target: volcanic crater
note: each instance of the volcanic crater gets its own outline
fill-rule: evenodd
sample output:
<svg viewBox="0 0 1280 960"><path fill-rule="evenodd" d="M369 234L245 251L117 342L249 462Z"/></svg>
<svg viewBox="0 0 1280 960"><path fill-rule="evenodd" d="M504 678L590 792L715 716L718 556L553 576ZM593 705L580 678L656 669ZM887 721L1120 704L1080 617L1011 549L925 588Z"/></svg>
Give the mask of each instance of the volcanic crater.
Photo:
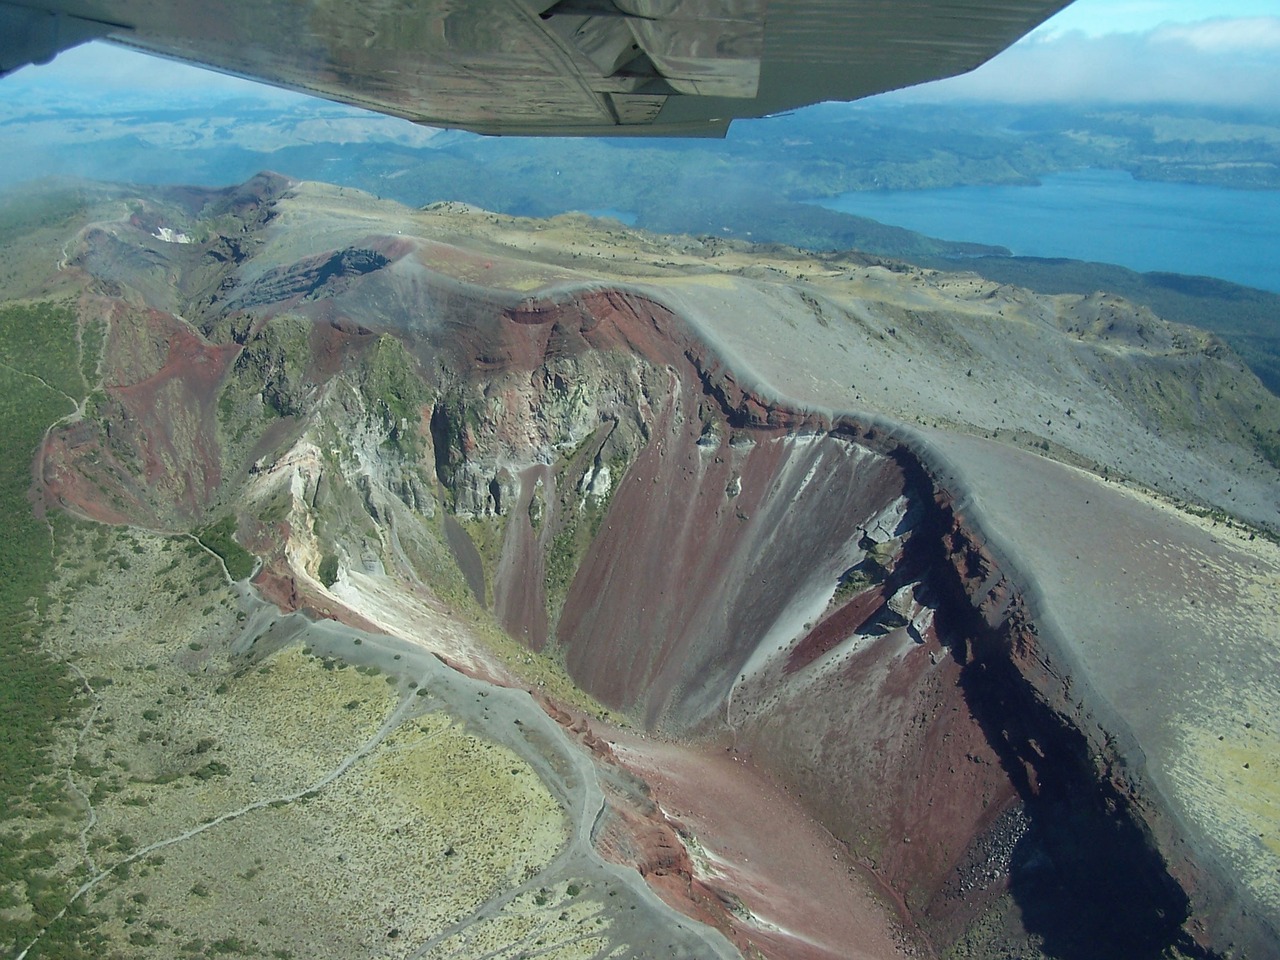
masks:
<svg viewBox="0 0 1280 960"><path fill-rule="evenodd" d="M1115 400L1114 348L1067 332L1091 306L994 287L962 295L953 279L855 259L823 268L802 252L697 249L578 220L538 225L448 205L417 212L269 175L224 194L159 196L156 209L203 242L177 246L126 220L84 233L77 264L90 284L83 309L112 311L110 367L98 418L51 433L37 466L46 501L95 517L166 529L229 513L262 566L254 581L281 606L404 637L477 676L532 689L593 754L611 800L593 836L608 856L637 865L669 904L722 930L739 949L778 958L922 955L1087 957L1274 956L1279 907L1258 884L1277 854L1221 840L1175 767L1196 760L1180 737L1215 709L1156 716L1185 683L1142 694L1117 676L1159 668L1162 643L1204 637L1204 622L1169 613L1182 596L1123 549L1097 548L1082 528L1113 520L1131 541L1215 559L1200 581L1212 628L1260 653L1257 666L1236 667L1240 685L1256 689L1279 646L1252 607L1228 623L1250 584L1280 570L1275 548L1239 527L1213 528L1144 493L1041 455L1051 444L1070 463L1102 468L1107 430L1151 434L1131 396ZM1060 417L1088 425L1049 434L1041 412L1059 401L1036 392L995 440L970 352L980 335L1023 339L1002 381L1037 378L1036 344L1067 344L1052 359L1088 385ZM491 620L605 707L599 713L556 697L464 629L418 630L416 618ZM1188 363L1252 383L1222 346L1175 330L1140 375L1176 378ZM878 351L891 357L860 381L915 364L881 407L812 377ZM1251 473L1236 489L1260 490L1246 519L1264 524L1276 473L1228 436ZM225 239L198 226L237 211L253 241L228 258ZM148 335L169 345L158 367L129 370L124 361ZM1132 566L1139 609L1108 613ZM185 275L174 294L148 299L158 273ZM609 235L612 261L586 257L587 238ZM923 355L918 342L932 336L969 347ZM988 329L998 308L1023 318L997 334ZM1190 467L1163 490L1175 497L1199 476ZM96 253L105 243L147 252L127 259ZM1180 439L1148 441L1163 459ZM1258 416L1280 417L1262 390ZM1143 313L1142 334L1169 326ZM1103 610L1102 628L1075 609Z"/></svg>

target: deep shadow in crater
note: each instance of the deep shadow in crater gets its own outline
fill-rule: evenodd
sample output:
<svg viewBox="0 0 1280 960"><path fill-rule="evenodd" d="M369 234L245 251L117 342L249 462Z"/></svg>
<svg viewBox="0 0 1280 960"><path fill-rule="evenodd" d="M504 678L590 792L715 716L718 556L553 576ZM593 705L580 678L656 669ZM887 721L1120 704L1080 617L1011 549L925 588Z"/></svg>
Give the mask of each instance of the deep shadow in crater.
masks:
<svg viewBox="0 0 1280 960"><path fill-rule="evenodd" d="M1186 957L1209 957L1182 929L1189 912L1189 900L1168 871L1127 801L1108 783L1094 777L1083 736L1062 724L1029 690L1027 683L1007 660L968 663L961 677L962 692L1020 796L1029 826L1014 846L1009 865L1009 891L1025 931L1039 940L1042 952L1059 960L1158 960L1174 946Z"/></svg>
<svg viewBox="0 0 1280 960"><path fill-rule="evenodd" d="M1174 946L1187 958L1210 958L1182 929L1191 908L1187 896L1168 871L1126 798L1108 781L1097 778L1085 736L1059 718L1035 692L1012 660L1010 635L990 627L973 605L946 553L944 537L953 524L948 508L929 502L929 513L913 540L934 555L925 562L937 574L930 580L939 597L939 634L963 668L959 682L967 704L1019 795L1028 826L1015 844L1009 862L1009 890L1023 928L1045 955L1062 960L1158 960ZM914 490L929 489L930 483L915 458L902 453L897 457Z"/></svg>

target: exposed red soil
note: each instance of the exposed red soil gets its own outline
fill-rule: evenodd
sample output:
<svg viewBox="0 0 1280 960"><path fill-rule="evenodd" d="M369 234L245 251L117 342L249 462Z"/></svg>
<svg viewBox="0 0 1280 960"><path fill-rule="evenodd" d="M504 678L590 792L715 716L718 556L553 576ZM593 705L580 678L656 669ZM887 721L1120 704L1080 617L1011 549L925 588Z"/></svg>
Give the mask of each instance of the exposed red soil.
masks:
<svg viewBox="0 0 1280 960"><path fill-rule="evenodd" d="M597 835L597 847L608 860L635 868L667 904L686 916L719 929L747 956L759 955L774 960L865 960L920 955L919 946L908 943L873 890L876 880L847 853L785 787L722 746L663 741L591 721L576 711L531 692L545 711L594 755L605 771L601 777L609 807ZM689 845L714 856L710 873L695 864Z"/></svg>
<svg viewBox="0 0 1280 960"><path fill-rule="evenodd" d="M349 318L340 314L335 314L326 318L327 322L317 322L311 327L310 346L310 365L309 374L313 380L322 382L338 374L346 363L369 341L378 336L373 331Z"/></svg>
<svg viewBox="0 0 1280 960"><path fill-rule="evenodd" d="M219 346L206 342L177 319L160 311L148 311L131 321L163 343L162 361L156 370L132 361L113 363L105 389L108 404L101 421L83 420L52 432L38 457L45 501L61 503L85 515L109 522L155 523L187 525L196 520L222 484L214 405L217 386L239 349L237 345ZM131 356L126 344L114 343L108 347L114 358ZM103 488L116 494L108 503Z"/></svg>
<svg viewBox="0 0 1280 960"><path fill-rule="evenodd" d="M239 349L236 345L218 346L209 344L181 325L167 323L168 317L158 315L151 317L157 326L165 325L170 349L163 367L154 375L137 383L108 385L108 393L119 401L144 442L144 476L148 486L183 487L179 502L192 515L216 493L221 480L213 407L217 385ZM186 436L174 437L180 429L190 431Z"/></svg>
<svg viewBox="0 0 1280 960"><path fill-rule="evenodd" d="M818 416L781 409L749 391L663 307L631 294L600 290L571 301L529 301L506 314L510 325L492 333L505 346L485 349L524 365L587 348L632 350L673 370L673 392L651 425L651 437L614 494L606 518L578 570L556 630L572 673L585 688L610 705L640 711L649 724L677 729L721 711L742 664L827 552L857 536L859 523L905 489L893 460L863 461L855 469L831 453L790 464L797 452L774 440L786 432L831 429ZM937 934L955 934L1008 879L960 888L956 871L1018 794L965 698L960 679L963 670L928 625L918 644L899 628L875 641L816 686L801 675L756 694L776 706L739 730L739 745L804 792L804 805L847 841L885 888L900 891L909 922L921 922ZM787 659L788 676L820 662L876 618L892 592L886 585L856 594L802 637ZM947 542L953 567L991 626L1005 624L1013 593L976 538L957 535ZM746 448L730 447L728 432L713 452L697 446L703 423L692 415L705 393L715 399L723 417L752 441ZM842 420L836 433L847 441L892 450L893 442L868 425ZM817 494L784 478L818 468ZM726 485L740 481L740 495L726 498Z"/></svg>
<svg viewBox="0 0 1280 960"><path fill-rule="evenodd" d="M80 421L50 433L42 445L33 464L34 495L41 510L57 506L92 520L112 524L126 524L132 521L127 507L138 507L136 500L116 506L107 502L93 480L76 467L77 463L98 460L102 457L99 432L95 424L87 421Z"/></svg>
<svg viewBox="0 0 1280 960"><path fill-rule="evenodd" d="M281 569L279 564L264 564L253 578L252 582L263 599L274 604L284 613L296 612L303 606L296 579L287 567Z"/></svg>
<svg viewBox="0 0 1280 960"><path fill-rule="evenodd" d="M609 861L636 869L659 897L673 909L694 920L718 929L732 940L737 940L725 901L718 893L694 877L693 863L679 833L653 804L609 787L606 782L606 795L609 806L596 839L597 850Z"/></svg>
<svg viewBox="0 0 1280 960"><path fill-rule="evenodd" d="M162 194L168 199L182 206L191 214L219 215L224 214L245 218L296 185L298 181L280 174L263 171L243 183L220 189L215 189L187 186L178 186L163 188Z"/></svg>
<svg viewBox="0 0 1280 960"><path fill-rule="evenodd" d="M787 662L787 671L792 674L818 659L862 629L871 618L884 606L888 596L883 586L875 586L858 593L815 626L792 651Z"/></svg>
<svg viewBox="0 0 1280 960"><path fill-rule="evenodd" d="M785 696L775 711L739 735L739 745L800 790L808 807L869 866L885 885L900 892L913 921L953 929L956 911L971 913L983 902L982 890L969 890L962 901L946 896L946 887L969 850L1017 797L1016 790L970 709L960 684L961 667L940 646L913 643L901 628L882 637L853 656L845 668L824 682L806 684L803 695Z"/></svg>
<svg viewBox="0 0 1280 960"><path fill-rule="evenodd" d="M794 960L877 960L914 955L888 920L885 906L869 893L866 875L842 846L777 782L725 748L686 746L617 733L615 751L623 764L650 785L653 797L677 829L690 834L710 857L717 875L695 878L693 888L711 891L724 903L742 902L749 915L726 914L732 937L740 948L759 950L765 957Z"/></svg>
<svg viewBox="0 0 1280 960"><path fill-rule="evenodd" d="M838 442L813 440L798 446L760 434L746 448L735 448L726 437L715 450L700 449L695 397L686 393L670 400L651 427L652 437L614 493L606 516L573 581L557 630L571 671L587 689L610 705L641 710L648 723L688 727L722 711L732 682L769 627L784 615L792 600L828 576L832 584L845 565L840 557L862 521L893 499L892 464L879 459L850 468L845 449ZM742 491L731 498L725 490L736 481Z"/></svg>

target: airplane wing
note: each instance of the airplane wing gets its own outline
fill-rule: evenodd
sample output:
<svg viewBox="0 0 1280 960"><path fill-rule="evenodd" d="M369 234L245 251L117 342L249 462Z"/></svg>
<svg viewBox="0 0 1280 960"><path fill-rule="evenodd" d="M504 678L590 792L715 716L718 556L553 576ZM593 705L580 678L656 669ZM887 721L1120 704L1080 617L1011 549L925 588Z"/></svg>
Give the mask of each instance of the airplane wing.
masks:
<svg viewBox="0 0 1280 960"><path fill-rule="evenodd" d="M850 100L972 70L1068 4L1068 0L0 0L0 74L50 59L60 51L92 38L428 124L493 134L723 136L732 118L757 117L825 100Z"/></svg>

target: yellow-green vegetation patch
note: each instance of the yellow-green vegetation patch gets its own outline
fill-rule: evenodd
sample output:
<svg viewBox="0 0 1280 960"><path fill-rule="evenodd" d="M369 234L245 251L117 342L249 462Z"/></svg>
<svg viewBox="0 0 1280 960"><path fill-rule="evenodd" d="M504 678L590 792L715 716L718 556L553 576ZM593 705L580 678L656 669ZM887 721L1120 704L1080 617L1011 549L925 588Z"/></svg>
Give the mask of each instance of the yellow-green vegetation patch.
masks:
<svg viewBox="0 0 1280 960"><path fill-rule="evenodd" d="M138 695L139 714L160 712L153 735L139 737L139 744L152 745L168 740L176 747L188 735L246 730L251 739L274 739L316 727L325 740L314 752L304 743L291 743L286 752L299 763L314 753L319 763L352 748L374 730L395 700L382 678L368 675L334 661L321 661L291 647L260 661L235 660L230 655L229 644L244 629L235 595L225 584L200 594L217 563L201 551L190 553L184 540L162 541L171 560L158 568L135 555L133 572L144 582L153 570L162 590L168 592L195 581L196 602L172 606L151 594L144 603L111 602L117 592L110 584L84 589L77 606L87 617L109 615L95 627L90 621L67 642L78 649L81 666L107 676L111 683L100 694L104 701ZM276 627L272 623L247 641L269 642ZM148 596L144 591L125 590L126 596ZM312 704L326 716L313 717ZM121 586L119 572L113 586Z"/></svg>
<svg viewBox="0 0 1280 960"><path fill-rule="evenodd" d="M1272 911L1280 907L1280 772L1280 734L1273 710L1246 709L1237 717L1218 716L1216 723L1202 722L1184 727L1180 752L1170 772L1185 802L1199 822L1212 825L1212 839L1225 849L1238 879ZM1251 706L1260 708L1259 698L1250 697Z"/></svg>
<svg viewBox="0 0 1280 960"><path fill-rule="evenodd" d="M356 773L353 780L365 782L372 791L403 806L419 824L439 824L445 832L441 838L457 860L457 890L460 895L478 894L507 879L528 879L562 847L568 837L568 817L529 764L505 747L467 733L449 718L435 714L407 724L393 734L371 764Z"/></svg>
<svg viewBox="0 0 1280 960"><path fill-rule="evenodd" d="M393 730L386 724L401 701L392 683L374 668L353 666L273 637L282 620L248 615L213 557L189 537L166 537L61 518L55 520L60 571L49 605L48 646L77 665L89 706L85 722L59 730L56 775L67 783L57 803L6 825L0 836L26 869L28 881L0 884L0 917L14 926L13 953L27 945L51 917L73 904L29 956L245 956L348 957L405 955L449 925L539 874L568 842L568 817L531 767L511 750L470 733L439 712L410 718ZM274 649L269 655L245 657L243 651Z"/></svg>
<svg viewBox="0 0 1280 960"><path fill-rule="evenodd" d="M597 700L578 686L569 674L558 646L552 641L541 651L535 652L505 632L490 612L480 607L470 592L464 590L446 594L457 616L482 643L485 650L497 657L525 687L558 703L572 706L597 718L628 726L625 717L613 714Z"/></svg>
<svg viewBox="0 0 1280 960"><path fill-rule="evenodd" d="M1280 667L1280 623L1276 618L1276 598L1280 588L1280 558L1271 544L1252 540L1233 524L1218 525L1201 519L1200 525L1244 555L1242 560L1204 558L1200 563L1212 572L1205 582L1233 585L1219 603L1198 603L1181 614L1203 634L1202 647L1197 649L1196 688L1181 701L1173 725L1177 739L1167 770L1178 800L1241 883L1272 911L1280 910L1280 696L1273 679Z"/></svg>
<svg viewBox="0 0 1280 960"><path fill-rule="evenodd" d="M605 497L581 496L579 492L584 477L599 455L610 429L606 426L598 428L582 440L558 465L556 487L559 492L561 527L547 547L545 562L545 583L548 612L553 621L558 619L578 567L597 533L607 511L613 487ZM610 464L614 485L620 483L628 465L621 458Z"/></svg>
<svg viewBox="0 0 1280 960"><path fill-rule="evenodd" d="M119 882L93 895L96 908L108 916L101 929L113 944L128 944L132 957L243 955L309 958L401 957L541 868L555 856L567 837L563 814L526 764L509 751L468 734L448 718L433 714L407 722L367 757L317 793L286 803L269 804L167 848Z"/></svg>
<svg viewBox="0 0 1280 960"><path fill-rule="evenodd" d="M49 599L45 644L73 664L90 707L86 722L59 729L54 772L49 779L50 801L24 818L6 822L0 834L22 856L15 862L26 874L0 888L0 906L15 923L14 948L26 945L44 921L62 911L76 885L111 873L46 936L32 955L99 955L106 926L94 903L149 867L140 853L247 808L306 791L372 738L398 699L381 674L305 655L296 645L254 662L232 658L229 645L244 630L246 618L217 561L189 537L170 538L76 521L54 514L59 574ZM129 947L141 946L130 929Z"/></svg>
<svg viewBox="0 0 1280 960"><path fill-rule="evenodd" d="M306 378L310 357L310 322L293 315L273 317L249 337L249 328L235 330L233 320L210 331L214 339L224 342L233 338L248 337L221 387L217 408L219 435L224 463L239 464L266 430L281 418L298 416L306 412L309 385Z"/></svg>
<svg viewBox="0 0 1280 960"><path fill-rule="evenodd" d="M449 719L436 715L406 723L376 753L313 802L333 827L331 841L345 851L348 881L364 889L373 903L395 905L395 918L404 937L419 944L534 874L560 851L568 837L566 816L527 764L505 748L469 734Z"/></svg>
<svg viewBox="0 0 1280 960"><path fill-rule="evenodd" d="M262 756L260 782L273 780L284 789L302 786L318 773L328 771L339 759L355 751L376 732L398 700L394 690L377 671L356 669L336 660L314 658L297 647L288 647L232 682L225 697L227 723L243 733Z"/></svg>
<svg viewBox="0 0 1280 960"><path fill-rule="evenodd" d="M425 384L415 362L400 341L389 335L382 335L364 356L355 376L370 415L378 417L387 433L388 443L408 456L422 455L424 446L420 434L421 411L431 398L431 393Z"/></svg>
<svg viewBox="0 0 1280 960"><path fill-rule="evenodd" d="M188 692L180 702L162 701L145 687L140 691L127 680L106 689L103 715L124 717L117 730L127 734L111 747L112 758L128 766L130 774L116 795L105 797L97 812L98 826L93 836L126 833L146 845L259 801L286 798L309 790L374 735L396 702L393 692L380 676L362 674L355 669L304 655L297 647L289 647L231 679L215 683L216 675L204 686L185 685ZM130 724L130 716L142 716L143 724ZM134 744L130 734L148 742Z"/></svg>
<svg viewBox="0 0 1280 960"><path fill-rule="evenodd" d="M476 517L459 521L461 525L475 546L481 560L486 586L486 595L491 595L501 554L509 513L495 516Z"/></svg>

